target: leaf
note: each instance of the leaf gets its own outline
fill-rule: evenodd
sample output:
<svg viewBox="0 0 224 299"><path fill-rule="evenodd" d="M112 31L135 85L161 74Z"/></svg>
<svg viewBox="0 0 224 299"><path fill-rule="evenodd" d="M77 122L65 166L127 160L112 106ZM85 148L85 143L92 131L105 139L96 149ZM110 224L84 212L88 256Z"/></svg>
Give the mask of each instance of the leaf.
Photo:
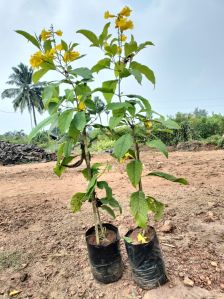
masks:
<svg viewBox="0 0 224 299"><path fill-rule="evenodd" d="M158 149L161 152L166 156L167 159L168 157L168 153L166 145L159 139L154 140L150 141L149 141L146 143L149 147Z"/></svg>
<svg viewBox="0 0 224 299"><path fill-rule="evenodd" d="M100 208L104 210L111 216L113 216L111 217L115 219L116 217L114 212L109 206L105 205L101 205Z"/></svg>
<svg viewBox="0 0 224 299"><path fill-rule="evenodd" d="M52 114L54 115L51 115L47 118L40 122L31 132L28 137L29 142L36 136L38 132L48 125L55 121L56 117L57 119L57 114Z"/></svg>
<svg viewBox="0 0 224 299"><path fill-rule="evenodd" d="M68 47L67 43L63 40L61 40L61 43L63 50L68 51Z"/></svg>
<svg viewBox="0 0 224 299"><path fill-rule="evenodd" d="M131 194L130 205L131 212L136 222L137 226L142 227L140 228L145 228L147 224L148 218L147 216L148 208L147 202L145 198L145 194L141 191L138 191Z"/></svg>
<svg viewBox="0 0 224 299"><path fill-rule="evenodd" d="M109 22L107 23L106 23L104 27L102 32L99 37L99 43L102 47L104 41L107 40L108 36L108 29L110 25L110 22Z"/></svg>
<svg viewBox="0 0 224 299"><path fill-rule="evenodd" d="M110 117L109 124L110 129L114 129L117 125L118 127L118 125L123 117L124 116L118 116L120 117L115 116L111 116L113 117Z"/></svg>
<svg viewBox="0 0 224 299"><path fill-rule="evenodd" d="M132 107L132 105L130 103L126 102L121 103L119 102L112 102L114 103L110 103L107 105L107 109L110 110L119 110L123 108L127 108L126 109L130 107Z"/></svg>
<svg viewBox="0 0 224 299"><path fill-rule="evenodd" d="M99 46L99 41L97 37L92 31L88 30L80 29L82 30L78 30L77 33L79 33L83 35L91 41L93 46Z"/></svg>
<svg viewBox="0 0 224 299"><path fill-rule="evenodd" d="M92 79L92 71L89 69L85 67L82 67L74 69L70 71L69 72L69 73L74 75L75 76L80 76L87 80L90 79Z"/></svg>
<svg viewBox="0 0 224 299"><path fill-rule="evenodd" d="M132 98L136 98L140 100L143 104L145 108L147 116L147 117L151 117L152 113L151 105L150 104L148 100L143 97L139 95L130 94L128 95L127 96L127 97Z"/></svg>
<svg viewBox="0 0 224 299"><path fill-rule="evenodd" d="M110 89L112 91L111 93L107 93L103 92L103 95L105 99L108 102L106 103L110 103L112 99L116 89L117 83L119 81L115 80L111 80L109 81L104 81L102 85L102 88Z"/></svg>
<svg viewBox="0 0 224 299"><path fill-rule="evenodd" d="M24 31L20 30L16 30L15 32L23 36L34 45L38 48L40 49L40 47L39 43L36 38L32 35Z"/></svg>
<svg viewBox="0 0 224 299"><path fill-rule="evenodd" d="M141 161L137 160L133 160L127 164L126 170L129 178L133 186L136 187L138 184L141 178L142 171L143 169Z"/></svg>
<svg viewBox="0 0 224 299"><path fill-rule="evenodd" d="M160 121L163 125L169 129L180 129L180 126L174 121L170 119L166 119L168 120L160 120Z"/></svg>
<svg viewBox="0 0 224 299"><path fill-rule="evenodd" d="M134 41L129 42L131 43L125 43L124 48L125 53L125 57L127 57L138 49L137 43Z"/></svg>
<svg viewBox="0 0 224 299"><path fill-rule="evenodd" d="M162 203L156 200L155 198L148 196L146 199L148 206L149 211L150 211L154 213L154 218L156 221L160 220L164 212L165 205Z"/></svg>
<svg viewBox="0 0 224 299"><path fill-rule="evenodd" d="M73 120L72 121L72 126L73 126L79 131L83 131L83 130L85 127L86 123L86 119L85 112L83 111L81 112L77 112L74 116Z"/></svg>
<svg viewBox="0 0 224 299"><path fill-rule="evenodd" d="M100 70L109 68L110 66L111 60L109 58L105 58L103 59L98 61L97 64L94 65L91 70L93 73L96 72L98 73Z"/></svg>
<svg viewBox="0 0 224 299"><path fill-rule="evenodd" d="M121 159L125 154L131 147L133 143L133 139L131 135L129 133L122 136L115 142L114 149L114 155L119 159Z"/></svg>
<svg viewBox="0 0 224 299"><path fill-rule="evenodd" d="M66 110L59 115L58 122L58 126L61 132L62 133L63 133L67 132L70 126L73 116L74 111L73 109L69 109L67 110Z"/></svg>
<svg viewBox="0 0 224 299"><path fill-rule="evenodd" d="M79 211L80 211L82 204L85 200L86 199L85 196L87 194L79 192L75 194L74 194L71 199L70 202L71 208L73 213L75 213Z"/></svg>
<svg viewBox="0 0 224 299"><path fill-rule="evenodd" d="M141 85L142 79L142 75L140 71L139 73L139 71L135 69L131 69L130 72L135 78L140 85Z"/></svg>
<svg viewBox="0 0 224 299"><path fill-rule="evenodd" d="M40 78L44 76L48 71L47 69L41 69L33 73L32 77L33 83L37 84L36 83L40 80Z"/></svg>
<svg viewBox="0 0 224 299"><path fill-rule="evenodd" d="M23 291L12 290L14 291L10 291L9 296L9 297L13 297L21 293Z"/></svg>
<svg viewBox="0 0 224 299"><path fill-rule="evenodd" d="M89 182L88 187L87 185L86 199L89 199L90 198L92 194L95 189L97 182L97 175L94 175Z"/></svg>
<svg viewBox="0 0 224 299"><path fill-rule="evenodd" d="M129 243L133 243L133 239L130 237L124 237L124 240Z"/></svg>
<svg viewBox="0 0 224 299"><path fill-rule="evenodd" d="M183 178L178 178L172 175L166 173L160 172L152 172L147 175L154 176L155 176L163 178L170 181L179 183L184 185L188 185L189 184L187 180Z"/></svg>
<svg viewBox="0 0 224 299"><path fill-rule="evenodd" d="M149 45L154 46L154 45L151 41L147 41L143 43L141 43L138 47L138 52L145 48L147 46L151 46Z"/></svg>
<svg viewBox="0 0 224 299"><path fill-rule="evenodd" d="M129 68L134 69L141 72L154 86L155 84L155 78L154 74L152 70L146 66L135 61L132 61Z"/></svg>

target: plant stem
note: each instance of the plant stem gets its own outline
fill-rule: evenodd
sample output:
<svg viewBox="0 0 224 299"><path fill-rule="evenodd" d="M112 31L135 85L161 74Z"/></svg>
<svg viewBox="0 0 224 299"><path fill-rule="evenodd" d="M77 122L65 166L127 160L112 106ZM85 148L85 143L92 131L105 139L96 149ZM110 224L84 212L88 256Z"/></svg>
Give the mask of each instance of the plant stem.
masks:
<svg viewBox="0 0 224 299"><path fill-rule="evenodd" d="M133 125L131 125L133 138L134 140L135 151L136 159L140 161L140 150L139 145L136 138L135 131L135 126ZM142 191L143 190L142 185L142 181L140 177L139 186L139 191Z"/></svg>
<svg viewBox="0 0 224 299"><path fill-rule="evenodd" d="M102 237L104 237L104 233L102 224L98 208L96 204L96 195L94 190L91 200L94 217L95 228L96 240L97 245L101 244L100 243L100 237L98 224L99 224L101 232ZM88 148L88 142L86 128L84 128L83 133L84 150L85 154L85 158L88 174L89 178L92 178L91 164L90 161L90 154Z"/></svg>

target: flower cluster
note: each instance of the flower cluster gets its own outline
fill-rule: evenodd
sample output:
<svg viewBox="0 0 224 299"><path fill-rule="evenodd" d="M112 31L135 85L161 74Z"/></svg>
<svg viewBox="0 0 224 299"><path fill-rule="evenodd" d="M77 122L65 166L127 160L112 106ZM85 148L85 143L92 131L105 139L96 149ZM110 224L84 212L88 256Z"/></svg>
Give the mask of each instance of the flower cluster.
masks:
<svg viewBox="0 0 224 299"><path fill-rule="evenodd" d="M61 30L54 31L53 29L49 30L47 30L43 29L40 34L39 40L40 50L33 54L30 58L30 63L33 68L37 68L41 67L44 63L52 63L55 58L64 62L65 63L71 62L78 58L80 55L80 53L76 51L73 51L73 49L65 49L65 47L61 41L61 43L56 45L55 36L61 37L63 33ZM51 49L45 50L45 46L44 46L46 41L50 41L50 45Z"/></svg>
<svg viewBox="0 0 224 299"><path fill-rule="evenodd" d="M116 15L110 14L110 12L108 11L105 12L104 17L105 19L112 18L116 18L115 21L115 27L120 29L121 33L122 32L129 29L133 29L134 26L132 21L129 19L128 18L130 15L132 10L127 6L126 6Z"/></svg>

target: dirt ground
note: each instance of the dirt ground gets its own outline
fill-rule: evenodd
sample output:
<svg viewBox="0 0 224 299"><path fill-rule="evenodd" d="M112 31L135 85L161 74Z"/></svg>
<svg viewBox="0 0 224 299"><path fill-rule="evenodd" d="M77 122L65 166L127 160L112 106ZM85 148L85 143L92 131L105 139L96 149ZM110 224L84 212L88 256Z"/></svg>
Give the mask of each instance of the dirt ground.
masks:
<svg viewBox="0 0 224 299"><path fill-rule="evenodd" d="M90 204L85 203L80 213L74 214L69 209L69 199L76 192L85 190L86 183L80 172L81 168L68 170L59 180L52 171L54 162L47 163L11 166L0 166L0 298L7 298L9 292L15 290L20 292L15 298L55 299L78 298L118 298L157 298L150 296L150 292L142 291L133 281L122 239L121 248L124 265L124 271L122 279L115 283L108 285L100 284L93 279L90 271L84 237L84 233L93 223ZM185 152L172 152L169 159L163 158L159 153L147 152L142 153L144 164L143 186L147 195L151 195L167 204L163 219L155 224L163 252L170 281L166 286L170 293L180 283L183 287L186 276L193 281L195 287L188 287L189 293L198 287L203 288L209 296L194 295L187 297L179 295L172 297L177 299L190 298L224 298L224 150L215 151ZM120 200L123 208L123 215L118 217L113 221L105 213L103 217L104 221L113 223L119 227L121 236L130 228L135 226L129 213L128 200L129 194L135 189L131 187L124 170L125 165L116 163L113 158L106 154L94 155L94 161L106 162L108 160L113 166L112 170L102 176L112 185L115 197ZM181 186L159 178L146 176L147 172L155 170L164 171L175 175L184 177L189 180L189 186ZM161 228L165 220L170 220L175 227L174 231L167 233L162 233Z"/></svg>

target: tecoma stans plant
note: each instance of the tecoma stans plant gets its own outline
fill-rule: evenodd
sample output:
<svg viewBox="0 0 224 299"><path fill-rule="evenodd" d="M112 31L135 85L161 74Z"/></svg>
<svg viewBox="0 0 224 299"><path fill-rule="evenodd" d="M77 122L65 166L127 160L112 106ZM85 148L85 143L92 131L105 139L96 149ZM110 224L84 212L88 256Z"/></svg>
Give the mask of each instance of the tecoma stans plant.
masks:
<svg viewBox="0 0 224 299"><path fill-rule="evenodd" d="M52 25L48 30L43 29L40 35L32 35L24 31L19 30L15 31L23 36L37 48L37 52L30 56L30 64L36 70L33 74L33 80L36 84L41 77L50 71L54 71L61 76L59 80L48 83L43 92L43 101L45 109L49 112L49 117L42 121L30 134L31 139L45 126L50 126L49 132L58 127L62 138L58 141L59 145L57 155L57 162L54 168L54 172L60 177L66 168L79 167L84 161L87 167L81 172L88 182L87 188L85 192L79 192L74 194L71 200L71 204L73 212L79 211L83 203L87 201L91 203L94 217L96 241L98 245L105 237L105 228L102 224L99 210L105 210L113 217L115 217L114 209L118 209L121 213L121 208L117 200L113 197L111 188L106 181L100 179L103 173L109 170L111 166L98 163L92 164L90 152L89 148L94 140L90 138L88 131L93 126L99 112L94 99L94 94L98 92L103 92L111 97L112 88L99 88L91 89L90 85L93 80L92 72L89 68L83 67L73 68L77 60L83 57L77 50L78 43L66 43L62 38L63 32L60 30L55 30ZM99 189L104 191L107 195L99 199L97 192ZM74 155L72 151L74 147L79 147L80 155ZM104 30L101 35L103 41L107 36ZM77 157L77 161L72 161Z"/></svg>
<svg viewBox="0 0 224 299"><path fill-rule="evenodd" d="M141 230L137 237L137 242L142 243L148 242L146 231L148 220L148 212L152 212L157 221L163 213L164 205L152 196L144 193L142 181L143 164L141 160L140 151L140 146L142 142L146 143L149 147L158 149L161 152L168 158L168 154L166 146L161 140L156 137L156 132L153 125L160 124L160 130L170 132L180 127L175 122L166 118L152 110L150 103L146 98L140 95L125 93L122 89L122 84L127 78L132 77L141 85L144 78L155 86L155 77L153 71L147 66L137 61L136 59L139 53L148 46L155 46L151 41L148 41L138 44L133 35L129 36L128 31L134 28L133 22L130 20L131 10L127 5L117 14L113 14L106 10L104 15L105 19L112 19L103 27L103 35L98 36L92 31L84 29L77 31L91 41L91 47L98 47L102 52L104 57L95 64L91 69L93 73L98 73L104 70L111 70L113 77L108 81L102 82L102 87L112 88L114 93L109 95L104 93L105 100L107 101L107 109L112 112L109 122L109 129L113 136L117 139L114 148L114 155L120 162L131 158L131 160L127 165L126 169L130 182L137 190L130 195L130 209L137 225ZM186 180L182 178L177 178L169 174L161 172L149 172L148 175L155 176L183 184L187 184ZM122 126L126 126L126 133L122 136L117 136L115 128ZM115 27L109 32L110 26Z"/></svg>

